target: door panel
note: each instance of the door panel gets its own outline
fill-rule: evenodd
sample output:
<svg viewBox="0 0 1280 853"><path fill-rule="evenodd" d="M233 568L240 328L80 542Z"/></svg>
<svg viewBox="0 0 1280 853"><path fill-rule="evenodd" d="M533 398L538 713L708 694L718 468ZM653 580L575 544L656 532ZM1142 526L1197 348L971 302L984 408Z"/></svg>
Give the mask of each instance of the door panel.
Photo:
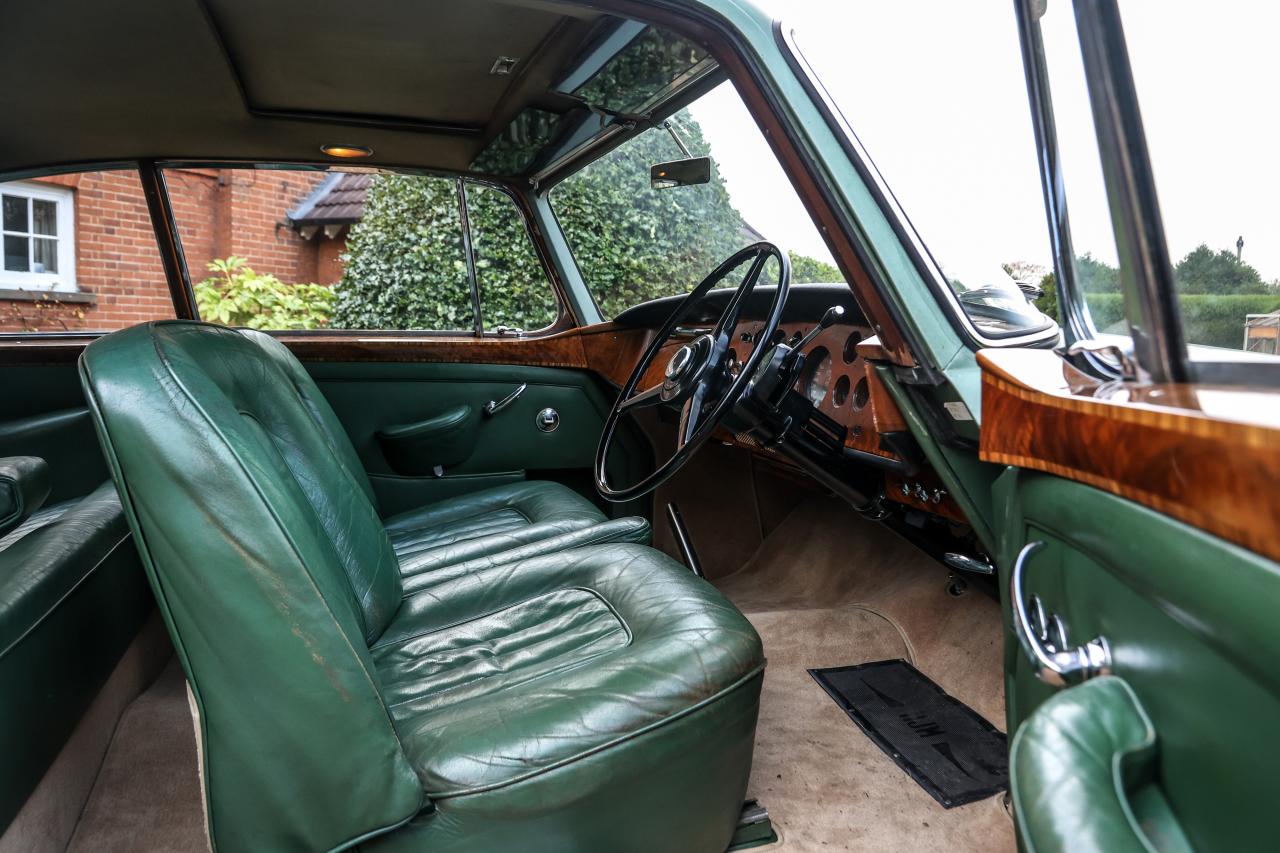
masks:
<svg viewBox="0 0 1280 853"><path fill-rule="evenodd" d="M1047 474L1010 470L998 480L994 495L1006 514L1000 571L1006 600L1013 557L1026 541L1047 543L1027 564L1027 589L1063 618L1071 645L1101 634L1110 643L1114 673L1132 686L1155 727L1160 759L1155 781L1197 849L1256 849L1271 844L1274 759L1280 752L1280 670L1273 665L1280 652L1276 606L1280 599L1280 565L1112 494ZM1055 691L1037 680L1006 621L1006 693L1009 731L1014 731Z"/></svg>
<svg viewBox="0 0 1280 853"><path fill-rule="evenodd" d="M441 363L315 362L306 365L347 431L388 513L523 478L567 479L594 498L585 486L610 402L606 389L587 371L505 364ZM377 433L426 421L463 407L474 411L475 442L465 459L444 468L443 476L412 473L430 470L435 460L425 459L417 466L394 465ZM611 463L620 481L640 476L642 467L651 463L651 453L637 434L625 439ZM482 413L486 404L506 398L521 384L528 386L518 398L492 416ZM547 407L557 411L559 425L549 433L538 428L537 415ZM421 453L431 453L427 442Z"/></svg>
<svg viewBox="0 0 1280 853"><path fill-rule="evenodd" d="M1126 684L1154 732L1147 756L1125 775L1119 758L1111 785L1088 781L1085 756L1072 752L1044 761L1022 760L1013 785L1030 804L1017 817L1024 846L1041 850L1130 849L1130 843L1175 850L1183 833L1193 849L1263 849L1271 847L1274 758L1280 751L1280 670L1273 665L1280 656L1280 566L1267 556L1276 553L1273 489L1248 488L1245 484L1274 480L1279 466L1277 432L1259 419L1271 404L1264 394L1178 386L1145 389L1097 382L1072 371L1051 352L984 353L982 459L1011 464L993 488L1000 537L999 562L1006 623L1005 667L1008 728L1042 744L1100 690L1093 680L1058 690L1038 679L1030 656L1016 640L1010 573L1027 543L1044 543L1023 558L1023 601L1039 598L1045 613L1060 616L1066 636L1042 628L1052 616L1034 619L1035 631L1061 652L1102 636L1110 647L1110 672ZM1122 841L1099 828L1122 803L1136 834ZM1253 401L1232 411L1231 396Z"/></svg>
<svg viewBox="0 0 1280 853"><path fill-rule="evenodd" d="M51 505L86 495L107 480L109 476L83 396L75 363L70 361L61 364L7 365L0 367L4 374L3 391L0 395L0 456L29 455L44 458L50 467L52 486L46 505Z"/></svg>

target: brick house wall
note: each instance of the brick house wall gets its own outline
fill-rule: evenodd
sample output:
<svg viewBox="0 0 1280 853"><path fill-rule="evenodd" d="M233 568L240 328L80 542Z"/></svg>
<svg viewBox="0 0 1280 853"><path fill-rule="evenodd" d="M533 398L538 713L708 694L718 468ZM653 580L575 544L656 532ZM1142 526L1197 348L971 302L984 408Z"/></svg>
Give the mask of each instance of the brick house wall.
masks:
<svg viewBox="0 0 1280 853"><path fill-rule="evenodd" d="M74 190L76 294L50 294L44 299L0 299L0 331L61 331L117 329L147 320L173 317L173 311L140 181L134 171L97 171L38 179ZM165 177L193 283L209 277L208 262L232 255L246 257L257 272L274 274L284 282L335 283L340 277L344 239L303 239L287 224L286 215L324 179L321 173L241 169L229 170L170 170Z"/></svg>

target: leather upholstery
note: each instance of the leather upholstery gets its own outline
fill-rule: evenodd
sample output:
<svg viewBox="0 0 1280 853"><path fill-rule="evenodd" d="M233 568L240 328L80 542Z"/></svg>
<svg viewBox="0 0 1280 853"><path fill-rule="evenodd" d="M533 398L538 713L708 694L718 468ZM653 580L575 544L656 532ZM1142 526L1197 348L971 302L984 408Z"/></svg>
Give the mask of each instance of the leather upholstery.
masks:
<svg viewBox="0 0 1280 853"><path fill-rule="evenodd" d="M457 563L492 556L511 549L524 548L525 557L548 551L525 548L531 544L580 531L594 530L593 541L649 542L650 531L646 522L636 519L623 526L606 525L606 518L595 506L572 490L555 482L529 481L492 488L451 499L386 519L386 528L406 579ZM608 533L615 532L621 538L609 540Z"/></svg>
<svg viewBox="0 0 1280 853"><path fill-rule="evenodd" d="M200 717L204 777L211 834L220 850L328 850L411 819L425 802L422 789L391 724L368 647L398 610L401 591L397 562L360 477L314 424L315 410L292 386L288 373L238 332L202 324L165 322L137 326L102 338L87 347L81 361L82 378L144 565L188 679Z"/></svg>
<svg viewBox="0 0 1280 853"><path fill-rule="evenodd" d="M547 554L555 554L573 548L609 543L648 544L651 540L651 528L646 519L632 516L606 521L534 541L506 550L495 550L455 562L443 563L428 570L420 570L404 576L403 580L406 593L417 592L462 575ZM499 536L460 543L469 550L482 550L487 543L495 545L506 537ZM462 556L454 551L454 556Z"/></svg>
<svg viewBox="0 0 1280 853"><path fill-rule="evenodd" d="M88 346L80 367L110 465L197 704L211 829L217 849L331 849L359 842L410 850L723 850L735 826L749 770L763 661L759 638L744 617L715 590L661 553L637 544L595 546L506 563L499 554L477 555L463 571L428 571L422 588L404 597L395 551L359 476L318 423L314 405L291 379L291 368L236 331L170 320L117 332ZM508 524L513 507L553 503L545 483L524 494L483 501L485 531ZM442 509L393 520L393 535L453 519Z"/></svg>
<svg viewBox="0 0 1280 853"><path fill-rule="evenodd" d="M1112 853L1191 850L1156 783L1157 737L1153 724L1130 687L1119 677L1101 677L1059 693L1042 704L1020 727L1011 744L1011 790L1020 834L1027 853L1058 851Z"/></svg>
<svg viewBox="0 0 1280 853"><path fill-rule="evenodd" d="M49 495L51 484L50 472L47 463L41 458L29 456L0 457L0 537L21 524L33 513L37 511Z"/></svg>
<svg viewBox="0 0 1280 853"><path fill-rule="evenodd" d="M585 548L464 574L410 598L372 651L404 748L436 810L410 849L521 849L572 850L656 849L723 850L744 795L762 668L761 642L751 626L715 589L645 545L611 545ZM691 779L665 781L669 793L718 806L681 821L663 812L656 826L624 828L655 815L636 814L625 776L642 785L663 768L636 769L652 760L685 717L698 729L702 718L719 720L727 743L686 745L705 763ZM515 821L494 822L494 811L510 816L535 814L556 828L535 841ZM566 769L599 753L604 760L588 772ZM589 816L580 802L596 801Z"/></svg>
<svg viewBox="0 0 1280 853"><path fill-rule="evenodd" d="M582 538L586 542L651 542L651 530L642 519L629 519L624 525L608 524L601 510L572 490L555 482L530 481L499 486L442 501L396 515L386 520L387 531L406 577L519 548L521 557L553 552L566 546L566 539L538 548L533 544L576 531L595 530ZM239 333L260 348L283 373L343 468L360 483L371 503L377 508L377 499L361 462L339 420L307 371L281 343L266 333L241 329Z"/></svg>
<svg viewBox="0 0 1280 853"><path fill-rule="evenodd" d="M48 508L0 541L0 755L4 756L4 771L0 775L0 833L7 826L50 765L150 611L151 601L113 484L107 482L84 499Z"/></svg>
<svg viewBox="0 0 1280 853"><path fill-rule="evenodd" d="M467 460L474 450L478 439L480 412L475 408L465 404L452 407L426 420L387 427L376 434L379 445L393 470L402 475L426 475L438 470L451 469Z"/></svg>

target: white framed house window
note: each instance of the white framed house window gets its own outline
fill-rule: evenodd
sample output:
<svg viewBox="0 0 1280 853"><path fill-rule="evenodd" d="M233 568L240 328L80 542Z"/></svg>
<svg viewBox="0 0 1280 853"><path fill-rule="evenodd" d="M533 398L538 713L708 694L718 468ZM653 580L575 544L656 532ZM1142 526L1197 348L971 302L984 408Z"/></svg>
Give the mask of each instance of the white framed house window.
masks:
<svg viewBox="0 0 1280 853"><path fill-rule="evenodd" d="M2 262L0 266L0 289L12 289L67 292L76 290L74 232L74 193L68 188L34 182L0 183L0 240L2 244Z"/></svg>

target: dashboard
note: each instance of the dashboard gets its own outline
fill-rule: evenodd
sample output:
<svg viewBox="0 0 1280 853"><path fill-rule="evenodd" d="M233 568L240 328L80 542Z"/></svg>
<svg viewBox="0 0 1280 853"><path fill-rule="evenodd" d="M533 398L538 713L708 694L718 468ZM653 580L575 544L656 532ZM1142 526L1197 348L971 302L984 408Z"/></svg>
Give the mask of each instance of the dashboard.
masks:
<svg viewBox="0 0 1280 853"><path fill-rule="evenodd" d="M921 511L951 523L968 523L940 480L920 458L905 421L876 370L876 362L885 358L874 330L858 310L847 287L828 285L792 285L782 322L769 343L759 340L765 323L761 319L771 300L770 288L757 288L734 331L731 356L741 365L756 347L781 343L795 344L816 325L823 313L834 304L845 308L845 318L821 332L803 348L804 363L793 386L823 416L843 428L843 445L857 457L884 471L883 498L901 507ZM648 302L620 315L613 328L633 326L624 336L631 343L615 356L615 369L608 375L621 385L658 328L669 316L680 298ZM712 291L667 341L636 388L638 393L661 384L667 359L678 347L711 330L730 291ZM789 464L785 457L759 444L754 435L720 430L719 439L769 456L774 462Z"/></svg>

